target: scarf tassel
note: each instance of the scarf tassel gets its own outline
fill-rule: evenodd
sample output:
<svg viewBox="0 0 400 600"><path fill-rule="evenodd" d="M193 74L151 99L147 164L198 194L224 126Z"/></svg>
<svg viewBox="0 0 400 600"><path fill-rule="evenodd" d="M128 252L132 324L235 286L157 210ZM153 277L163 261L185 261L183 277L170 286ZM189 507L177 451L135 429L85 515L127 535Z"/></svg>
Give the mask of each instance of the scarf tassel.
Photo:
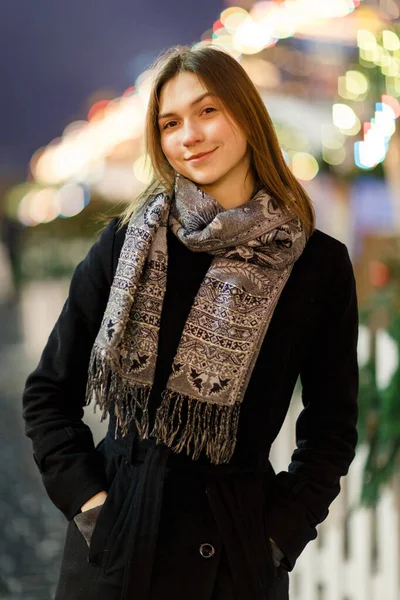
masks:
<svg viewBox="0 0 400 600"><path fill-rule="evenodd" d="M127 434L132 423L135 422L140 439L148 439L149 423L148 402L151 390L150 386L138 386L134 387L112 369L109 358L107 359L104 351L94 347L90 358L86 394L86 406L94 401L94 413L98 407L102 410L101 421L105 419L112 407L117 420L116 434L119 426L123 437Z"/></svg>
<svg viewBox="0 0 400 600"><path fill-rule="evenodd" d="M153 430L150 435L155 437L158 443L163 443L177 454L184 450L194 460L198 459L203 450L213 464L228 463L233 454L236 445L240 408L240 403L229 406L199 400L168 389L162 393L162 401L157 411ZM102 411L101 422L113 408L122 436L125 436L134 422L141 440L149 438L149 399L151 388L147 386L133 387L111 368L110 360L106 358L105 352L95 346L90 359L86 396L86 406L94 401L94 413L98 406Z"/></svg>
<svg viewBox="0 0 400 600"><path fill-rule="evenodd" d="M171 390L165 390L162 395L163 400L157 411L154 429L151 434L156 437L157 443L161 442L167 445L174 453L179 453L184 450L194 460L198 459L203 450L213 464L228 463L233 454L236 443L240 409L240 403L229 406L199 400ZM183 409L186 414L182 419ZM193 444L193 453L190 449Z"/></svg>

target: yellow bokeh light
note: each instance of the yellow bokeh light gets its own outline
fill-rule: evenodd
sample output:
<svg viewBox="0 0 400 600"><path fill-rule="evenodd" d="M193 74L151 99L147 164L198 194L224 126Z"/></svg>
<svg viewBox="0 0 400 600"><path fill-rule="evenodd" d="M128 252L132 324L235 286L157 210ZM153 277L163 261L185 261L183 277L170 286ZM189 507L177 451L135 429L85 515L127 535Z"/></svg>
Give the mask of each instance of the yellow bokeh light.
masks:
<svg viewBox="0 0 400 600"><path fill-rule="evenodd" d="M361 59L367 63L375 63L379 60L379 48L377 45L375 48L371 49L360 49L360 59ZM373 68L374 64L368 65L370 64L367 64L368 67Z"/></svg>
<svg viewBox="0 0 400 600"><path fill-rule="evenodd" d="M326 163L335 166L342 164L346 158L346 151L344 147L341 147L336 149L328 148L323 148L323 154L322 152L323 159Z"/></svg>
<svg viewBox="0 0 400 600"><path fill-rule="evenodd" d="M400 77L396 77L394 80L394 90L396 94L396 95L400 96Z"/></svg>
<svg viewBox="0 0 400 600"><path fill-rule="evenodd" d="M220 16L220 20L224 26L230 33L234 33L241 24L248 18L249 14L245 9L238 7L231 7L226 9L222 12Z"/></svg>
<svg viewBox="0 0 400 600"><path fill-rule="evenodd" d="M343 128L342 131L346 136L352 136L356 135L360 132L361 128L361 123L357 116L356 120L353 126L349 128Z"/></svg>
<svg viewBox="0 0 400 600"><path fill-rule="evenodd" d="M274 23L273 33L275 37L279 39L285 39L294 36L296 31L296 24L294 20L291 21L283 19Z"/></svg>
<svg viewBox="0 0 400 600"><path fill-rule="evenodd" d="M308 20L312 20L344 17L354 10L354 3L350 0L340 0L321 2L321 0L289 0L284 3L285 8L288 13L294 13Z"/></svg>
<svg viewBox="0 0 400 600"><path fill-rule="evenodd" d="M337 127L342 130L348 130L354 127L357 122L357 116L350 106L338 103L333 105L332 109L333 117L333 124Z"/></svg>
<svg viewBox="0 0 400 600"><path fill-rule="evenodd" d="M372 59L375 64L375 65L380 66L388 65L390 61L391 57L388 51L378 44L377 44L376 48L371 52L373 52Z"/></svg>
<svg viewBox="0 0 400 600"><path fill-rule="evenodd" d="M367 30L361 29L357 31L357 45L363 50L367 51L371 51L375 50L377 43L376 39L373 33Z"/></svg>
<svg viewBox="0 0 400 600"><path fill-rule="evenodd" d="M387 67L391 64L392 58L389 52L381 46L377 45L377 56L375 60L375 64L381 67Z"/></svg>
<svg viewBox="0 0 400 600"><path fill-rule="evenodd" d="M346 86L348 91L356 96L365 94L369 88L369 82L366 76L358 71L353 70L349 70L346 74Z"/></svg>
<svg viewBox="0 0 400 600"><path fill-rule="evenodd" d="M349 93L348 92L346 84L346 77L341 75L338 79L338 93L342 98L347 99L353 99Z"/></svg>
<svg viewBox="0 0 400 600"><path fill-rule="evenodd" d="M254 4L250 11L250 15L256 23L270 30L272 38L283 39L293 36L296 31L296 26L301 19L296 8L296 10L288 8L289 4L278 4L268 1L261 1Z"/></svg>
<svg viewBox="0 0 400 600"><path fill-rule="evenodd" d="M398 59L391 57L391 58L388 65L384 65L381 69L383 74L389 77L395 77L399 75L400 74L399 61Z"/></svg>
<svg viewBox="0 0 400 600"><path fill-rule="evenodd" d="M271 29L257 23L249 16L237 29L233 36L233 47L244 54L255 54L261 51L265 47L271 44L274 40Z"/></svg>
<svg viewBox="0 0 400 600"><path fill-rule="evenodd" d="M348 100L363 101L369 89L369 81L363 74L357 71L348 71L346 75L338 78L338 92L341 97Z"/></svg>
<svg viewBox="0 0 400 600"><path fill-rule="evenodd" d="M90 138L89 135L86 140L81 140L79 144L65 143L55 152L53 163L55 175L55 183L67 180L78 172L84 170L91 158L92 152L96 150L96 146ZM96 145L100 153L100 145Z"/></svg>
<svg viewBox="0 0 400 600"><path fill-rule="evenodd" d="M40 215L40 222L45 223L53 221L60 214L60 208L57 196L57 189L53 188L44 188L36 192L33 202L33 211L36 211L35 219Z"/></svg>
<svg viewBox="0 0 400 600"><path fill-rule="evenodd" d="M255 2L251 8L249 13L254 20L258 22L264 20L268 19L273 14L274 4L267 0L260 0L262 1Z"/></svg>
<svg viewBox="0 0 400 600"><path fill-rule="evenodd" d="M42 188L44 189L34 190L27 193L21 200L18 212L18 217L21 222L29 226L34 226L40 223L48 223L55 219L59 214L59 204L57 198L57 190L54 188Z"/></svg>
<svg viewBox="0 0 400 600"><path fill-rule="evenodd" d="M45 150L41 155L38 160L35 167L35 179L40 183L44 184L57 183L57 175L55 161L56 150L50 147Z"/></svg>
<svg viewBox="0 0 400 600"><path fill-rule="evenodd" d="M382 42L385 49L391 51L395 51L399 49L400 49L400 42L399 38L396 34L395 32L388 30L384 30L382 33Z"/></svg>
<svg viewBox="0 0 400 600"><path fill-rule="evenodd" d="M36 226L39 222L34 219L31 214L30 208L31 206L31 202L35 195L34 191L29 192L22 198L18 207L17 216L21 223L27 226Z"/></svg>
<svg viewBox="0 0 400 600"><path fill-rule="evenodd" d="M292 171L296 178L306 181L312 180L317 174L319 170L319 166L317 160L311 155L307 153L303 152L297 152L292 156L291 161L291 167Z"/></svg>
<svg viewBox="0 0 400 600"><path fill-rule="evenodd" d="M78 120L80 121L75 121L68 124L65 128L62 134L63 139L64 138L68 136L75 135L81 133L82 129L88 126L88 121L82 120Z"/></svg>
<svg viewBox="0 0 400 600"><path fill-rule="evenodd" d="M338 128L333 125L329 124L324 124L321 128L321 137L323 146L328 149L334 150L338 150L344 147L345 139L344 135Z"/></svg>

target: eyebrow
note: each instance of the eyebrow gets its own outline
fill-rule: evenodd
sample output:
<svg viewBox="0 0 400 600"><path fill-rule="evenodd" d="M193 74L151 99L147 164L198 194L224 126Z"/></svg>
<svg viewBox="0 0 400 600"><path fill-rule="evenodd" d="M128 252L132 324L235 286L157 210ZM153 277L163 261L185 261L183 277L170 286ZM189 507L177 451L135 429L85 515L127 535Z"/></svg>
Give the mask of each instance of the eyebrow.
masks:
<svg viewBox="0 0 400 600"><path fill-rule="evenodd" d="M209 96L214 97L216 97L216 95L211 93L212 92L205 92L205 93L201 95L190 104L191 108L192 107L199 103L205 98ZM159 114L158 118L158 122L159 121L165 118L170 117L176 116L176 113L170 112L169 113L165 113Z"/></svg>

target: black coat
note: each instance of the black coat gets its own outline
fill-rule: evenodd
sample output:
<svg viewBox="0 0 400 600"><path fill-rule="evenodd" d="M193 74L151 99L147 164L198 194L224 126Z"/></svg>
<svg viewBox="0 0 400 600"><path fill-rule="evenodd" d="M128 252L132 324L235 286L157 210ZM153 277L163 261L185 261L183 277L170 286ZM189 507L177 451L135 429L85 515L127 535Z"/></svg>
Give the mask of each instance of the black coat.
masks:
<svg viewBox="0 0 400 600"><path fill-rule="evenodd" d="M346 246L317 229L310 238L281 295L268 330L242 404L237 445L230 465L208 465L203 456L198 462L181 455L168 455L164 446L138 442L134 430L126 439L114 439L115 421L111 416L108 436L95 449L90 429L81 421L90 352L104 312L126 229L118 230L113 219L73 275L67 301L45 347L38 367L27 379L23 400L27 435L32 439L34 455L49 497L69 521L57 600L133 598L146 599L238 600L287 599L288 575L306 544L317 536L316 526L326 518L330 504L340 491L340 477L346 474L355 454L358 386L357 347L358 320L355 281ZM190 252L168 231L169 257L166 294L163 307L155 381L150 401L153 415L160 399L187 314L212 257L207 254ZM270 448L283 424L298 376L302 383L303 409L296 423L296 446L288 470L275 475L268 459ZM82 533L90 513L79 516L81 505L102 489L109 491L105 505L91 514L96 520L89 551ZM268 536L274 539L286 557L278 570L273 566ZM123 595L120 589L128 555L131 577L125 574ZM198 551L205 542L213 555L208 557Z"/></svg>

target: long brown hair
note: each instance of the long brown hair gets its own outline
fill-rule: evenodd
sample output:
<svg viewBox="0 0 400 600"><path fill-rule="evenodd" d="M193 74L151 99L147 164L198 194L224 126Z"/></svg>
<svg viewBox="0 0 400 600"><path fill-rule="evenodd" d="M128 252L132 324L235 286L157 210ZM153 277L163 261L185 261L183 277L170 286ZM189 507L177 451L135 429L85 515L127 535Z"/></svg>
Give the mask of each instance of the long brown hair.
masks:
<svg viewBox="0 0 400 600"><path fill-rule="evenodd" d="M128 223L132 215L152 197L161 191L165 191L170 195L173 191L175 173L162 151L158 121L160 93L163 85L180 73L189 72L196 74L200 78L206 89L217 96L228 113L245 133L251 152L251 162L257 184L265 188L284 212L290 209L298 216L309 237L315 228L315 215L311 200L304 189L292 173L285 161L270 117L259 93L244 69L233 56L212 44L199 46L193 49L187 46L176 46L163 53L151 67L154 72L145 125L145 140L146 152L150 160L154 175L152 181L122 213L120 225Z"/></svg>

